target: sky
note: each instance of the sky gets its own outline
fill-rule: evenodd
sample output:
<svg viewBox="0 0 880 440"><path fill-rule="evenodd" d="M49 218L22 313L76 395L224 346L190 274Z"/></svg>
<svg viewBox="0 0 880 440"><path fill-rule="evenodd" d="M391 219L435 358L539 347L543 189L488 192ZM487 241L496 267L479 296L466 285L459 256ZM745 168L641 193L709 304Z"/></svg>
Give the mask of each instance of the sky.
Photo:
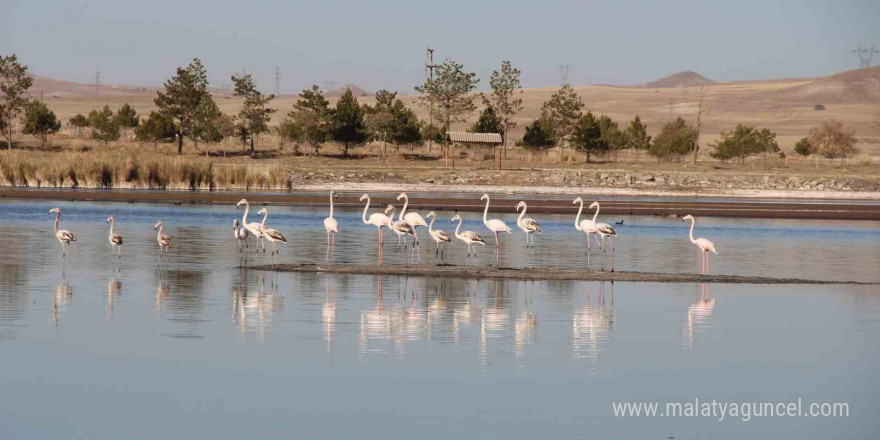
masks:
<svg viewBox="0 0 880 440"><path fill-rule="evenodd" d="M0 0L0 43L0 54L16 53L34 74L79 82L94 83L95 71L100 70L103 83L157 86L196 56L204 61L212 86L224 87L233 73L245 71L254 75L263 91L274 92L275 67L280 68L282 93L294 93L312 84L327 86L353 83L372 91L384 88L409 93L425 79L425 48L435 48L435 61L454 59L481 77L480 90L488 88L488 77L505 59L521 70L523 87L557 87L561 80L558 65L570 65L569 82L576 85L595 84L633 85L643 83L683 70L693 70L717 81L819 76L856 68L860 61L850 52L858 44L880 46L880 1L749 1L641 1L607 0L600 1L362 0L285 1L281 0Z"/></svg>

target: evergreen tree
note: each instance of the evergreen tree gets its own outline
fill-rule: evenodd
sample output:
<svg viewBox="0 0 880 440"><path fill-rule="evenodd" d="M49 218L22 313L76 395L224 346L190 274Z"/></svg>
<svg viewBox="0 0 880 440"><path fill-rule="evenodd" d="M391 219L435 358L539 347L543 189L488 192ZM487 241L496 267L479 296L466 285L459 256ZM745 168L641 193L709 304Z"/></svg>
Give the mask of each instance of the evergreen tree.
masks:
<svg viewBox="0 0 880 440"><path fill-rule="evenodd" d="M29 75L27 66L18 62L16 54L6 56L0 55L0 122L0 126L6 138L7 148L11 149L13 144L13 135L14 131L13 120L24 111L28 103L28 90L33 84L33 78Z"/></svg>
<svg viewBox="0 0 880 440"><path fill-rule="evenodd" d="M404 144L413 144L421 142L422 138L422 131L418 120L414 112L405 106L403 102L399 99L395 99L394 103L391 110L391 129L389 139L395 146L399 155L400 146Z"/></svg>
<svg viewBox="0 0 880 440"><path fill-rule="evenodd" d="M156 151L158 151L158 143L169 143L174 141L177 133L176 128L172 119L157 111L151 111L147 119L142 120L135 129L135 136L137 140L144 142L149 142L153 144Z"/></svg>
<svg viewBox="0 0 880 440"><path fill-rule="evenodd" d="M552 130L547 122L541 119L537 119L526 127L524 136L523 136L521 144L528 149L537 150L541 150L549 148L554 145L554 138Z"/></svg>
<svg viewBox="0 0 880 440"><path fill-rule="evenodd" d="M502 134L503 138L503 143L506 152L507 140L507 134L511 129L515 128L516 124L513 120L517 113L522 110L522 99L517 97L522 94L519 76L521 72L517 69L512 67L510 61L502 61L501 71L494 71L490 77L490 85L492 92L489 99L483 98L488 107L492 107L497 115L497 118L501 127L497 132Z"/></svg>
<svg viewBox="0 0 880 440"><path fill-rule="evenodd" d="M444 131L448 131L454 123L466 120L467 116L476 109L474 101L476 96L470 94L476 87L479 81L474 72L464 72L464 66L451 60L447 60L436 66L435 71L436 76L433 80L429 79L421 86L415 87L416 91L422 94L420 101L426 106L433 104L438 111L434 116Z"/></svg>
<svg viewBox="0 0 880 440"><path fill-rule="evenodd" d="M658 158L658 160L669 157L680 157L687 154L693 150L698 135L696 129L687 124L680 116L678 118L665 124L659 135L655 138L649 150L650 154Z"/></svg>
<svg viewBox="0 0 880 440"><path fill-rule="evenodd" d="M250 140L250 147L253 155L254 150L254 137L260 134L268 131L268 123L271 118L271 114L275 112L275 109L268 108L268 103L276 97L273 95L264 95L259 92L250 74L245 74L241 76L232 75L232 80L235 85L235 96L244 98L245 102L240 111L238 117L238 124L244 127L238 128L241 132L246 133Z"/></svg>
<svg viewBox="0 0 880 440"><path fill-rule="evenodd" d="M803 157L807 157L813 154L814 150L811 144L809 139L805 137L799 140L795 145L794 149L796 153Z"/></svg>
<svg viewBox="0 0 880 440"><path fill-rule="evenodd" d="M196 142L206 122L217 116L205 112L217 107L203 102L204 101L214 101L208 90L208 83L206 71L200 60L196 58L185 68L178 68L175 75L164 84L165 92L157 92L157 96L154 101L162 114L174 121L177 134L178 146L178 154L182 154L184 136Z"/></svg>
<svg viewBox="0 0 880 440"><path fill-rule="evenodd" d="M358 103L356 98L349 88L344 93L337 102L335 110L333 113L333 124L332 135L334 140L343 144L343 155L347 157L350 144L362 144L367 139L367 131L364 119L364 111Z"/></svg>
<svg viewBox="0 0 880 440"><path fill-rule="evenodd" d="M470 127L468 131L476 133L499 133L504 135L504 129L502 125L502 121L500 120L493 107L491 105L484 108L480 115L479 119Z"/></svg>
<svg viewBox="0 0 880 440"><path fill-rule="evenodd" d="M320 146L329 137L330 131L330 117L332 112L329 107L329 103L323 95L323 93L317 85L313 85L311 89L307 89L302 91L299 98L294 106L294 110L288 114L301 128L303 135L305 141L312 145L314 149L314 154L319 154Z"/></svg>
<svg viewBox="0 0 880 440"><path fill-rule="evenodd" d="M89 123L88 118L84 115L78 114L73 117L69 118L68 124L76 128L76 137L80 136L81 132L84 128L88 127Z"/></svg>
<svg viewBox="0 0 880 440"><path fill-rule="evenodd" d="M580 98L570 85L565 84L562 88L552 95L550 99L543 104L541 112L541 118L549 123L553 128L556 143L564 145L569 139L575 130L575 126L581 122L582 110L584 105Z"/></svg>
<svg viewBox="0 0 880 440"><path fill-rule="evenodd" d="M135 110L126 102L122 107L117 110L116 118L116 122L120 129L127 130L135 129L139 123L139 118Z"/></svg>
<svg viewBox="0 0 880 440"><path fill-rule="evenodd" d="M603 139L601 126L599 120L595 118L591 112L587 112L586 114L580 117L577 123L574 127L571 140L571 144L575 149L586 152L586 160L588 164L592 154L604 154L609 148L608 143Z"/></svg>
<svg viewBox="0 0 880 440"><path fill-rule="evenodd" d="M647 134L647 126L641 122L640 117L636 115L626 130L626 147L635 150L636 154L636 162L638 162L638 153L642 150L649 150L651 143L651 136Z"/></svg>
<svg viewBox="0 0 880 440"><path fill-rule="evenodd" d="M48 139L48 136L57 132L61 127L61 123L56 116L43 102L36 100L32 100L26 105L24 134L30 134L39 138L41 142L41 146L45 147Z"/></svg>
<svg viewBox="0 0 880 440"><path fill-rule="evenodd" d="M618 124L607 115L601 115L598 120L600 128L602 141L606 144L608 151L616 154L621 149L625 148L626 142L625 133L620 130Z"/></svg>
<svg viewBox="0 0 880 440"><path fill-rule="evenodd" d="M93 129L91 135L93 139L104 142L105 145L112 141L118 140L120 136L120 129L113 112L106 104L102 110L92 110L89 115L89 124Z"/></svg>
<svg viewBox="0 0 880 440"><path fill-rule="evenodd" d="M762 153L766 156L767 153L778 153L780 150L775 139L776 134L766 129L760 130L750 126L739 124L734 131L728 132L722 132L719 140L715 143L710 145L716 150L709 154L716 159L727 160L734 158L738 158L743 161L749 156Z"/></svg>

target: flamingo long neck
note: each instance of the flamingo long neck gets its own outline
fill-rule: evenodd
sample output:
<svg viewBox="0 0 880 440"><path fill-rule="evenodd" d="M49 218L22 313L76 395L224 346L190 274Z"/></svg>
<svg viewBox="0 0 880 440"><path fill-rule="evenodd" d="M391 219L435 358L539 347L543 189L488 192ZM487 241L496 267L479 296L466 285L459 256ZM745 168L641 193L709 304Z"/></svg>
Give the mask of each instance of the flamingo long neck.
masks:
<svg viewBox="0 0 880 440"><path fill-rule="evenodd" d="M691 221L691 225L689 233L689 237L691 242L693 243L697 243L696 242L695 238L694 240L693 231L695 223L695 220L692 216Z"/></svg>
<svg viewBox="0 0 880 440"><path fill-rule="evenodd" d="M404 192L404 198L405 202L403 207L399 215L399 220L402 221L406 210L408 206L408 197Z"/></svg>
<svg viewBox="0 0 880 440"><path fill-rule="evenodd" d="M367 212L369 208L370 203L370 199L371 198L367 197L367 202L365 208L363 212L363 221L365 224L369 224L367 217Z"/></svg>
<svg viewBox="0 0 880 440"><path fill-rule="evenodd" d="M59 229L60 215L60 211L56 213L56 218L54 224L54 230L56 233Z"/></svg>
<svg viewBox="0 0 880 440"><path fill-rule="evenodd" d="M246 208L243 214L242 220L242 224L244 225L248 225L247 218L249 211L249 202L246 201L245 204L246 204Z"/></svg>
<svg viewBox="0 0 880 440"><path fill-rule="evenodd" d="M112 236L114 232L115 220L115 219L110 221L110 235Z"/></svg>
<svg viewBox="0 0 880 440"><path fill-rule="evenodd" d="M486 197L486 205L484 211L484 216L483 221L484 219L484 224L488 224L488 222L487 215L490 202L490 201L489 197Z"/></svg>
<svg viewBox="0 0 880 440"><path fill-rule="evenodd" d="M157 233L157 237L161 237L163 235L164 229L164 224L160 224L159 229Z"/></svg>
<svg viewBox="0 0 880 440"><path fill-rule="evenodd" d="M429 224L429 234L432 233L433 233L433 225L436 218L436 216L431 216L431 220Z"/></svg>
<svg viewBox="0 0 880 440"><path fill-rule="evenodd" d="M526 213L527 206L524 204L522 206L522 210L517 220L518 225L519 224L522 224L522 220L524 216Z"/></svg>
<svg viewBox="0 0 880 440"><path fill-rule="evenodd" d="M580 206L574 223L576 230L581 230L581 228L579 224L581 222L579 221L583 208L584 204L582 200L580 202Z"/></svg>
<svg viewBox="0 0 880 440"><path fill-rule="evenodd" d="M262 228L265 228L266 223L268 215L268 211L264 211L262 220L261 225Z"/></svg>
<svg viewBox="0 0 880 440"><path fill-rule="evenodd" d="M597 219L600 208L598 204L597 203L596 211L594 214L594 215L592 220L594 224L595 226L596 219Z"/></svg>
<svg viewBox="0 0 880 440"><path fill-rule="evenodd" d="M331 190L330 197L330 218L333 218L334 209L333 198L333 193Z"/></svg>
<svg viewBox="0 0 880 440"><path fill-rule="evenodd" d="M459 218L459 222L457 226L456 225L455 233L456 237L461 237L461 235L459 232L461 226L463 221L463 219Z"/></svg>

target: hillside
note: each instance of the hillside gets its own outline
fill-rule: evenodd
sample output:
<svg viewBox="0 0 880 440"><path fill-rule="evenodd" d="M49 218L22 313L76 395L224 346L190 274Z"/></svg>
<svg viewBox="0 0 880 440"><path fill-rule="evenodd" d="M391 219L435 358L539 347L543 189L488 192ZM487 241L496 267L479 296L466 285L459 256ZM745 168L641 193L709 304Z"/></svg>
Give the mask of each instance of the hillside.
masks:
<svg viewBox="0 0 880 440"><path fill-rule="evenodd" d="M870 68L847 71L824 77L817 78L807 83L781 90L771 94L770 98L775 99L808 103L866 103L880 101L880 66L875 66Z"/></svg>
<svg viewBox="0 0 880 440"><path fill-rule="evenodd" d="M58 98L63 97L73 98L80 97L95 97L96 95L112 95L116 96L125 95L142 95L149 91L151 95L157 88L138 86L127 86L109 85L103 84L97 89L94 84L86 84L54 79L36 75L31 75L35 82L30 90L31 96L38 96L42 93L46 97Z"/></svg>
<svg viewBox="0 0 880 440"><path fill-rule="evenodd" d="M324 96L331 97L338 97L343 95L346 89L350 89L356 97L368 96L372 96L372 93L367 91L360 87L354 84L346 84L340 87L326 92Z"/></svg>
<svg viewBox="0 0 880 440"><path fill-rule="evenodd" d="M696 72L690 71L685 71L673 74L652 82L646 83L643 87L652 88L666 88L689 87L696 87L716 84L716 82Z"/></svg>

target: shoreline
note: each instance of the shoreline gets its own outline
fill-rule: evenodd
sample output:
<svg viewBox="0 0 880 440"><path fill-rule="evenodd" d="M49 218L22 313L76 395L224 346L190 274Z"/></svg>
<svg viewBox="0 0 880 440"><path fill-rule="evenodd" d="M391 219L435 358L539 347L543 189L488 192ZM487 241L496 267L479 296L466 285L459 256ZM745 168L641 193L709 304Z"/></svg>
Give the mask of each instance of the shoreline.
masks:
<svg viewBox="0 0 880 440"><path fill-rule="evenodd" d="M607 214L679 217L687 214L718 217L880 221L880 194L874 194L875 198L856 198L852 192L844 193L821 191L826 197L793 197L789 192L755 193L759 190L688 192L601 188L560 188L493 186L460 186L369 183L342 183L338 184L317 184L298 186L296 192L270 192L113 189L73 189L0 187L0 200L8 199L180 204L235 204L240 198L248 198L252 203L297 206L323 206L327 204L327 191L334 189L342 192L334 203L341 208L362 209L364 204L357 200L363 192L373 193L373 206L386 203L397 204L395 197L401 191L411 192L410 206L414 209L443 212L458 211L480 212L486 207L477 195L486 192L493 195L492 212L513 212L513 200L527 202L531 213L558 214L573 214L578 209L565 196L582 196L587 201L598 196L602 203L602 212ZM461 197L456 194L473 194L473 197Z"/></svg>
<svg viewBox="0 0 880 440"><path fill-rule="evenodd" d="M431 265L383 266L344 264L340 265L298 264L278 264L272 265L240 266L248 270L286 272L315 273L417 277L448 277L472 279L503 279L521 281L611 281L681 283L766 284L801 284L808 285L827 284L876 285L870 282L820 280L730 275L709 275L678 273L661 273L621 271L613 272L567 269L552 269L537 271L525 269L479 266Z"/></svg>

